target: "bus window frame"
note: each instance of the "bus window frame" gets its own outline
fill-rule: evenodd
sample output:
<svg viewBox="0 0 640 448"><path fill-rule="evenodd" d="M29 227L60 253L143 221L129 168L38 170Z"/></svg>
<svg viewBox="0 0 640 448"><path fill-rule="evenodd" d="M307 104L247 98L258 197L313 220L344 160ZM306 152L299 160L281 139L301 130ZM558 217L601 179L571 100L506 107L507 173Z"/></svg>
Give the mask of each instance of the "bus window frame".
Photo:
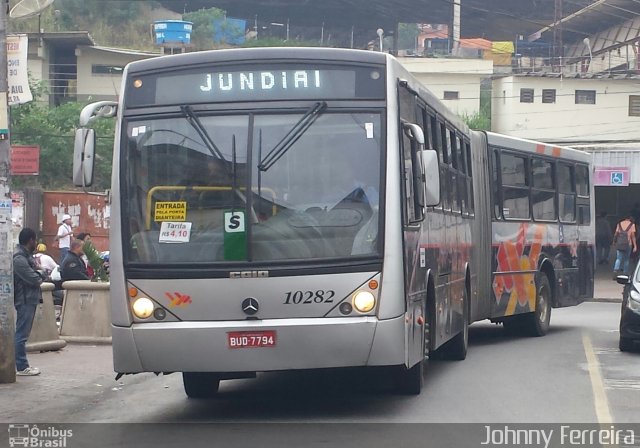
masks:
<svg viewBox="0 0 640 448"><path fill-rule="evenodd" d="M529 162L529 166L527 170L528 174L530 177L530 205L531 213L530 211L531 221L534 222L553 223L559 221L558 184L557 177L557 165L556 167L557 160L549 157L535 154L537 155L528 155ZM554 211L554 218L552 219L536 218L534 213L533 192L540 192L553 193ZM533 164L536 159L550 164L552 172L552 180L553 184L552 188L534 187Z"/></svg>
<svg viewBox="0 0 640 448"><path fill-rule="evenodd" d="M466 174L467 184L467 188L469 193L468 198L468 217L475 217L475 203L473 185L473 171L472 167L473 163L472 157L471 146L470 142L467 138L463 137L463 143L466 160L466 166L467 170Z"/></svg>
<svg viewBox="0 0 640 448"><path fill-rule="evenodd" d="M559 160L556 165L557 194L558 212L558 221L564 224L577 224L578 202L577 188L575 171L576 169L576 164L568 161ZM565 220L562 218L560 198L560 195L573 196L573 220ZM569 192L564 192L560 190L560 184L559 180L561 177L558 173L560 166L568 167L570 171L570 179L569 184L574 190Z"/></svg>
<svg viewBox="0 0 640 448"><path fill-rule="evenodd" d="M401 171L400 175L402 184L401 186L403 217L403 225L406 229L419 230L426 216L424 205L419 203L419 197L416 193L417 189L422 181L422 177L424 172L422 168L421 157L419 157L420 146L415 139L409 138L404 131L404 123L416 124L416 121L419 102L419 97L406 86L398 81L397 86L398 112L398 125ZM411 179L406 180L405 175L407 173L405 153L407 141L410 146L411 169L410 171ZM402 98L403 92L411 97L410 104L405 107L402 106ZM411 185L411 199L407 194L407 187ZM412 116L403 116L404 108Z"/></svg>
<svg viewBox="0 0 640 448"><path fill-rule="evenodd" d="M160 265L132 260L129 251L123 248L123 265L128 272L136 272L135 276L154 277L152 271L168 269L181 272L184 278L198 278L205 272L215 278L228 278L228 268L224 264L230 262L211 262L199 263L197 268L190 268L187 263L180 263ZM246 106L228 109L222 104L195 110L202 117L240 115L245 115L250 119L255 116L291 114L305 111L304 103L294 105L284 110L279 103L269 107L255 107L249 110ZM376 247L376 255L367 255L360 258L368 260L380 260L384 250L386 196L387 162L387 144L380 143L380 205L378 227L379 236ZM292 275L302 275L312 267L318 265L319 259L290 259L285 260L273 260L257 262L253 260L237 262L239 266L266 266L273 270L288 272ZM343 107L343 101L329 103L326 113L374 113L380 116L381 123L380 140L385 143L388 137L387 108L382 104L373 106L368 102L362 102L362 107L353 106L348 108ZM122 187L120 193L122 209L129 207L132 196L124 186L129 186L128 173L128 133L123 131L118 145L121 156L119 166L119 183ZM183 118L182 113L176 112L174 108L148 109L145 114L124 114L118 123L124 129L128 129L129 123L139 121L161 119ZM350 257L336 257L323 262L322 272L328 273L338 272L340 264L359 258L351 255ZM129 212L121 212L121 225L124 233L130 238L132 234L129 229Z"/></svg>
<svg viewBox="0 0 640 448"><path fill-rule="evenodd" d="M526 154L520 152L514 151L500 147L495 147L499 162L499 170L497 171L498 177L500 201L499 203L500 219L507 221L511 221L532 222L531 186L530 169L530 157ZM504 188L509 188L527 191L528 211L528 217L506 217L504 213ZM510 184L504 185L502 177L502 158L503 154L518 158L523 159L524 163L525 186L509 185Z"/></svg>

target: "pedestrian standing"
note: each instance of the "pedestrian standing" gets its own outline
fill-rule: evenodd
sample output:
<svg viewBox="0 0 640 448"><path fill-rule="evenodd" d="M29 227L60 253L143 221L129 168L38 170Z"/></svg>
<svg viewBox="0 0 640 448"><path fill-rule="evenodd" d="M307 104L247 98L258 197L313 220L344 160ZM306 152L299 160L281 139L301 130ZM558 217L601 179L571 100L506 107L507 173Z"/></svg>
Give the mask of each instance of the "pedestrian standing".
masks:
<svg viewBox="0 0 640 448"><path fill-rule="evenodd" d="M626 217L619 221L616 227L615 233L613 238L616 250L616 259L613 270L614 270L614 280L618 273L629 274L629 267L630 257L632 253L637 251L636 242L636 229L631 215L627 215Z"/></svg>
<svg viewBox="0 0 640 448"><path fill-rule="evenodd" d="M62 281L75 280L90 280L84 261L82 260L83 250L83 242L77 239L72 241L70 250L65 261L61 267L61 275Z"/></svg>
<svg viewBox="0 0 640 448"><path fill-rule="evenodd" d="M613 232L610 224L606 217L606 212L601 212L596 221L596 238L597 258L599 264L607 264L609 260L609 255L612 242L612 238Z"/></svg>
<svg viewBox="0 0 640 448"><path fill-rule="evenodd" d="M33 255L36 245L36 234L31 228L23 228L19 235L19 244L13 256L14 282L14 302L17 318L15 336L15 352L17 375L22 376L34 376L40 374L40 370L29 365L26 354L26 344L32 328L37 306L43 300L40 286L45 277L44 272L38 271Z"/></svg>
<svg viewBox="0 0 640 448"><path fill-rule="evenodd" d="M62 218L61 223L59 227L56 235L55 240L58 241L58 246L60 250L60 265L62 265L66 256L70 249L71 242L73 238L73 232L71 216L65 213Z"/></svg>

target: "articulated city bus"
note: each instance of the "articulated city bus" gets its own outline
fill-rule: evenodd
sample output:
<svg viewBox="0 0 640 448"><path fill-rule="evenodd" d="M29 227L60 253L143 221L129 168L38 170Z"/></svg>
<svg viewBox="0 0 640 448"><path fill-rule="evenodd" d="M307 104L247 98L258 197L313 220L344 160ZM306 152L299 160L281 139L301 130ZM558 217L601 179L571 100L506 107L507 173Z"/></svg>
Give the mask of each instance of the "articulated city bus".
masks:
<svg viewBox="0 0 640 448"><path fill-rule="evenodd" d="M182 372L185 391L189 397L210 397L217 392L220 380L253 376L255 372L361 366L394 366L400 391L420 393L426 357L465 359L469 324L486 318L540 336L547 332L552 307L574 305L593 294L593 203L590 157L582 152L471 130L388 54L362 51L312 48L214 50L132 62L125 70L119 103L102 102L87 106L81 116L81 126L97 117L118 116L113 159L110 259L114 366L119 375L146 372ZM78 185L90 185L95 135L84 127L77 132L74 178Z"/></svg>

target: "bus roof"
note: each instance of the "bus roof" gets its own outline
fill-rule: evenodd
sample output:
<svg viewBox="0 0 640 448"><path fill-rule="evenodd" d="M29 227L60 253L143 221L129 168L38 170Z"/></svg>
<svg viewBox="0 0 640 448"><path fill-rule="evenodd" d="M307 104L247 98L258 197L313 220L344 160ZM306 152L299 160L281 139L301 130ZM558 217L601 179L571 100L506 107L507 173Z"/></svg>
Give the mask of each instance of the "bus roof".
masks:
<svg viewBox="0 0 640 448"><path fill-rule="evenodd" d="M345 49L305 47L269 47L267 48L254 48L230 49L203 51L165 56L133 62L128 65L128 72L135 72L150 71L180 66L205 64L209 63L240 62L255 60L287 60L291 59L298 60L307 58L314 60L324 60L328 62L356 62L382 64L386 63L386 54L372 51Z"/></svg>
<svg viewBox="0 0 640 448"><path fill-rule="evenodd" d="M579 161L589 163L592 161L592 154L564 146L553 145L531 140L508 136L491 132L486 132L488 144L506 148L511 148L522 151L547 155L551 157Z"/></svg>

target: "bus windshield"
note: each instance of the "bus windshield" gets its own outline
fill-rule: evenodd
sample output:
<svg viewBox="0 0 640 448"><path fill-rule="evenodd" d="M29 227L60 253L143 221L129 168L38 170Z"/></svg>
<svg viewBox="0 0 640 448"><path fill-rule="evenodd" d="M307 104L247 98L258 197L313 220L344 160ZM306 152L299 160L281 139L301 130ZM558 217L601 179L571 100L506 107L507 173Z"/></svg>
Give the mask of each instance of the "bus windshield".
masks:
<svg viewBox="0 0 640 448"><path fill-rule="evenodd" d="M191 124L188 116L131 120L126 123L127 136L123 161L125 187L122 192L125 234L125 260L130 263L162 265L179 264L334 259L356 256L378 256L382 245L377 236L380 219L382 142L381 115L377 112L340 112L325 110L316 114L301 133L295 131L305 113L212 115L197 114L204 134ZM267 170L260 164L277 152L277 158L271 157ZM219 151L213 151L203 138L214 142ZM286 142L286 150L278 152L276 148Z"/></svg>

